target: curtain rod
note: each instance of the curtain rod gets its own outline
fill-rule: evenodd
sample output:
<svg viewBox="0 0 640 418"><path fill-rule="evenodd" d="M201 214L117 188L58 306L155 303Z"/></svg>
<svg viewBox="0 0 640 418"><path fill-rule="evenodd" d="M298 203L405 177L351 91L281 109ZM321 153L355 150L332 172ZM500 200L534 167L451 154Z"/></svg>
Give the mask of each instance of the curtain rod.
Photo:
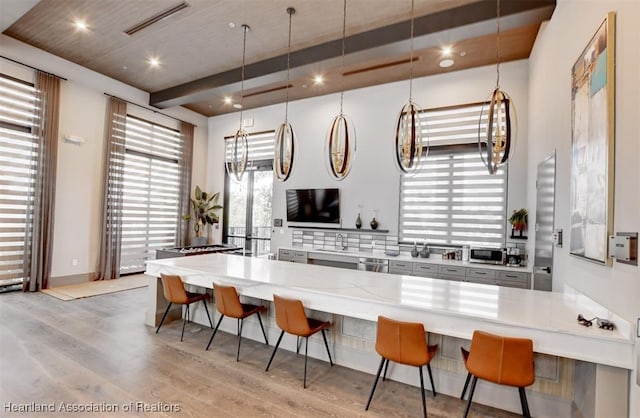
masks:
<svg viewBox="0 0 640 418"><path fill-rule="evenodd" d="M189 123L191 124L195 127L199 126L194 124L190 122L185 121L172 116L161 112L151 108L135 103L111 94L105 92L104 95L123 101L127 103L141 108L164 116L175 120L179 122Z"/></svg>
<svg viewBox="0 0 640 418"><path fill-rule="evenodd" d="M68 81L67 78L62 77L57 75L53 73L48 72L32 66L13 59L9 58L5 56L0 56L0 58L7 60L12 62L29 68L38 71L55 77L62 80L67 81Z"/></svg>

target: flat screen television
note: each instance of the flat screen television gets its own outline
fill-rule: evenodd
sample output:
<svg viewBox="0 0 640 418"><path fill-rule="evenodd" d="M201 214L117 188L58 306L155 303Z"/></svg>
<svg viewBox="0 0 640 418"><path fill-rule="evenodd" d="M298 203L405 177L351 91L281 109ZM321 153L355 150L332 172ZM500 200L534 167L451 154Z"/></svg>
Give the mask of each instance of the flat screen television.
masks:
<svg viewBox="0 0 640 418"><path fill-rule="evenodd" d="M286 189L287 222L323 223L336 224L340 223L340 212L339 189L335 188L329 189Z"/></svg>

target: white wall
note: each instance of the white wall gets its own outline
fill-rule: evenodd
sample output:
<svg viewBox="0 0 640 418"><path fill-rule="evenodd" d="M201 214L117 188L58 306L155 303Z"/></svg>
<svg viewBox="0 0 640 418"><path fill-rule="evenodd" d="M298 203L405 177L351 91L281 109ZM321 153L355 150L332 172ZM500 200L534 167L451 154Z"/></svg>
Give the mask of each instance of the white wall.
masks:
<svg viewBox="0 0 640 418"><path fill-rule="evenodd" d="M276 182L274 186L273 205L273 217L283 219L286 227L285 190L289 188L311 188L338 187L341 191L342 227L354 227L359 204L363 206L362 218L366 228L371 219L373 210L377 210L378 229L387 229L397 234L399 199L399 174L394 165L393 142L394 128L398 112L408 99L408 82L404 81L344 92L344 113L351 117L356 130L357 144L356 158L350 174L345 180L338 182L331 179L322 158L326 133L332 118L339 112L339 93L292 102L289 107L289 118L297 137L296 159L291 177L284 183ZM495 65L414 80L414 100L425 109L484 101L495 85ZM514 161L509 168L510 179L508 213L525 205L527 195L521 185L526 183L526 142L528 103L528 65L525 60L501 65L501 86L514 98L520 118L519 135L520 144ZM208 188L214 191L223 190L224 170L222 161L223 149L223 137L234 133L239 128L239 115L236 113L209 118L209 145ZM244 118L254 118L256 124L249 131L276 130L284 118L284 104L244 111ZM291 234L289 228L277 229L272 237L272 249L291 243Z"/></svg>
<svg viewBox="0 0 640 418"><path fill-rule="evenodd" d="M69 79L61 82L60 123L57 172L52 277L94 273L99 243L100 223L102 200L101 196L102 180L102 157L104 138L104 124L108 99L105 92L142 105L148 104L148 93L109 78L6 36L0 34L0 51L2 55ZM207 118L183 108L176 108L161 111L197 125L194 136L193 184L204 183L206 166ZM176 120L130 105L127 109L131 114L169 126L176 127ZM0 58L0 71L33 82L32 72ZM81 136L86 142L80 146L63 142L64 135ZM71 262L77 260L76 266Z"/></svg>
<svg viewBox="0 0 640 418"><path fill-rule="evenodd" d="M640 149L638 132L640 132L640 30L640 2L633 0L559 0L551 21L541 30L530 58L529 110L529 144L528 207L535 207L535 189L536 165L556 148L557 159L555 227L570 231L569 195L571 124L571 67L609 11L616 11L616 107L614 231L640 232ZM569 256L568 241L564 247L556 250L554 256L554 291L562 291L565 283L579 290L633 323L640 317L640 272L638 267L614 263L612 267L605 267ZM640 417L640 391L632 375L630 417Z"/></svg>

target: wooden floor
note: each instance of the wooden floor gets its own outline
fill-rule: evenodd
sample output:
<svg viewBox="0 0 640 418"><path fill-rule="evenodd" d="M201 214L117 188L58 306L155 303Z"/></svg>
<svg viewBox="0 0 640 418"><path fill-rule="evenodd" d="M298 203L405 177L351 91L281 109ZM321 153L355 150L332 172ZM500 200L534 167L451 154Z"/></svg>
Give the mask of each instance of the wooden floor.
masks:
<svg viewBox="0 0 640 418"><path fill-rule="evenodd" d="M0 417L57 416L243 417L421 417L421 402L418 388L390 381L380 382L370 410L363 411L374 376L313 359L309 360L307 389L302 389L303 357L283 350L279 351L268 373L263 371L273 348L250 340L243 340L240 362L235 362L236 336L219 332L209 352L204 350L211 331L194 324L187 325L184 342L180 342L181 320L164 325L158 335L143 323L147 288L116 293L64 302L44 294L15 292L0 294ZM465 404L458 399L439 394L435 399L427 392L429 417L462 417ZM471 417L513 417L510 413L474 404ZM12 413L7 406L16 408L53 403L57 411L49 413ZM72 407L92 407L97 413L69 413ZM104 412L116 407L118 412Z"/></svg>

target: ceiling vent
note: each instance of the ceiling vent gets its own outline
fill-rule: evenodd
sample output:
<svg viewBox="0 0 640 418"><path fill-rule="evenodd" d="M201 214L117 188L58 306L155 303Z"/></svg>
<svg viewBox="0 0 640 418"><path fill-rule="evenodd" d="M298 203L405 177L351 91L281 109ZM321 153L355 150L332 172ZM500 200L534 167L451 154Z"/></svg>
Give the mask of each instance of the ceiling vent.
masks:
<svg viewBox="0 0 640 418"><path fill-rule="evenodd" d="M155 15L150 17L139 23L124 31L128 35L132 35L160 21L169 17L190 6L187 2L182 2L178 4Z"/></svg>
<svg viewBox="0 0 640 418"><path fill-rule="evenodd" d="M344 76L349 76L371 71L373 71L390 67L406 64L410 63L412 59L408 58L407 59L399 60L387 63L381 64L359 69L348 71L343 73ZM421 58L417 57L413 57L413 61L417 61Z"/></svg>
<svg viewBox="0 0 640 418"><path fill-rule="evenodd" d="M259 91L246 94L245 93L242 97L244 98L270 93L294 87L290 84L286 85L272 88Z"/></svg>

